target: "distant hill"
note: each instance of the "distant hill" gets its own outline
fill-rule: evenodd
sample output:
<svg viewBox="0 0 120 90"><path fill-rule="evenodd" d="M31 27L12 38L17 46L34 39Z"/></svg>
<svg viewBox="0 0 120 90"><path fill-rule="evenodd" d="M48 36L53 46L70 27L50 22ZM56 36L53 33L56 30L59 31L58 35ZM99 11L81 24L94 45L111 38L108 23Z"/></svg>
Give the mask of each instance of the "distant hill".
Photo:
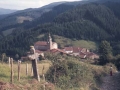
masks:
<svg viewBox="0 0 120 90"><path fill-rule="evenodd" d="M38 24L47 23L53 21L54 17L55 17L59 14L65 12L65 11L70 9L80 4L80 5L91 2L89 1L79 1L75 2L55 2L44 6L40 8L29 8L24 10L20 10L11 14L5 15L1 15L0 18L0 31L9 30L7 29L22 27L20 26L24 26L28 28L34 27L38 25ZM25 25L22 25L23 24Z"/></svg>
<svg viewBox="0 0 120 90"><path fill-rule="evenodd" d="M14 10L8 9L0 8L0 15L7 14L9 14L17 11L18 10Z"/></svg>
<svg viewBox="0 0 120 90"><path fill-rule="evenodd" d="M39 40L46 40L47 34L49 31L52 35L56 35L63 36L70 39L78 41L76 40L83 40L97 42L101 42L102 40L106 40L110 42L112 46L115 53L116 54L120 53L120 29L119 31L120 25L120 13L119 9L120 7L120 3L118 2L106 2L102 3L94 2L95 3L89 2L91 3L77 5L77 6L69 4L61 4L54 7L50 9L28 9L25 11L21 11L11 15L4 19L0 21L1 26L0 27L1 32L0 39L1 40L0 44L1 52L7 52L5 53L14 55L15 53L24 54L25 51L29 50L29 46L34 44L33 43ZM36 38L41 34L45 34L46 36L42 39ZM22 23L19 23L15 20L20 20L20 18ZM48 11L43 13L44 10L48 10ZM7 21L12 21L10 22Z"/></svg>
<svg viewBox="0 0 120 90"><path fill-rule="evenodd" d="M35 27L40 24L45 23L47 23L53 21L53 20L57 15L66 11L73 8L75 6L71 5L60 4L60 5L53 7L51 7L51 4L49 8L48 5L47 5L46 9L45 6L41 9L42 8L30 9L32 8L28 9L27 9L15 12L15 13L10 14L6 16L0 15L2 16L0 22L0 31L3 31L13 28L22 28L22 30ZM17 30L19 29L15 29Z"/></svg>

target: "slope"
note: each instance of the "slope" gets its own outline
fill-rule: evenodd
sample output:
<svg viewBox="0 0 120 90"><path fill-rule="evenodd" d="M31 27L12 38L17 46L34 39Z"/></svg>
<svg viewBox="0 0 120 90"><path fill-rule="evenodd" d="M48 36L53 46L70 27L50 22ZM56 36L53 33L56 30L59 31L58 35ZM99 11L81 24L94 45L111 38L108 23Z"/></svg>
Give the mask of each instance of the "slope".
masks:
<svg viewBox="0 0 120 90"><path fill-rule="evenodd" d="M64 13L60 13L53 18L54 19L53 22L49 23L41 24L37 26L36 27L22 32L18 31L14 31L13 34L10 35L2 39L1 40L0 44L1 52L7 52L7 54L9 54L13 55L16 53L22 53L22 54L29 49L29 47L31 44L32 46L34 42L40 40L37 38L35 38L41 34L45 34L49 32L54 35L54 34L62 36L73 39L74 40L80 40L80 39L100 42L102 40L107 40L111 42L114 42L119 41L120 35L120 29L119 31L120 25L120 21L114 13L115 12L103 4L99 4L91 3L92 4L87 4L78 6L72 9L70 9ZM117 5L115 6L120 5L120 3L116 4ZM47 18L48 16L49 12L46 16ZM43 17L45 18L44 15ZM52 15L51 16L52 18ZM113 45L114 47L114 44Z"/></svg>
<svg viewBox="0 0 120 90"><path fill-rule="evenodd" d="M0 8L0 15L7 14L9 14L17 11L18 10L14 10L8 9Z"/></svg>
<svg viewBox="0 0 120 90"><path fill-rule="evenodd" d="M103 78L103 83L100 90L119 90L120 88L120 73L118 73L120 72L116 73L112 76L107 76Z"/></svg>
<svg viewBox="0 0 120 90"><path fill-rule="evenodd" d="M53 21L54 18L61 13L62 13L74 7L71 5L66 5L62 4L60 5L59 5L55 7L47 9L46 8L40 9L29 9L22 11L20 11L14 14L12 14L1 20L0 21L1 26L0 27L0 31L4 31L9 30L14 28L17 32L17 30L19 31L28 29L33 28L40 24Z"/></svg>

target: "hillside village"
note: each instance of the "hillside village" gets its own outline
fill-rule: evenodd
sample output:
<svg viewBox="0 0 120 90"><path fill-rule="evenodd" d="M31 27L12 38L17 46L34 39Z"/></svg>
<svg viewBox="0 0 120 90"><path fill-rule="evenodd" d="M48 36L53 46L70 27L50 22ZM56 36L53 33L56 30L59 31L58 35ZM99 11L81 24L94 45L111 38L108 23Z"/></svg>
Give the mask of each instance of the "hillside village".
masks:
<svg viewBox="0 0 120 90"><path fill-rule="evenodd" d="M37 0L20 0L15 3L15 1L6 0L8 1L3 1L6 8L1 11L2 4L0 10L0 90L120 90L120 9L120 0L74 0L62 1L58 2L54 0ZM24 9L16 10L7 10L7 8L9 5L10 8L15 7L15 9L19 8L21 4L21 8L22 7L30 5L31 7ZM44 6L40 6L45 2L49 2L54 2ZM34 4L42 7L31 8ZM10 14L4 13L2 12L6 10L10 11ZM10 3L14 4L11 6ZM18 5L13 6L17 3Z"/></svg>
<svg viewBox="0 0 120 90"><path fill-rule="evenodd" d="M92 52L90 52L90 50L86 48L82 47L78 47L70 46L62 48L63 49L58 48L58 44L57 43L52 41L52 38L50 34L49 33L48 40L49 41L38 41L34 43L35 52L39 54L40 55L44 56L44 53L47 52L54 53L59 54L57 53L62 54L70 55L73 56L71 55L79 57L82 59L98 59L99 57L100 56Z"/></svg>

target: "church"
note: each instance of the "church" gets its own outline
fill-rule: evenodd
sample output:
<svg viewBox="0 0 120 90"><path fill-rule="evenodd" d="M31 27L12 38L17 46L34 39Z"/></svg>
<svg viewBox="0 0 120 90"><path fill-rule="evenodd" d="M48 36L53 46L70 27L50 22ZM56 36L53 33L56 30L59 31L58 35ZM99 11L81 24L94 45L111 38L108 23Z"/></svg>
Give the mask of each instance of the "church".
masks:
<svg viewBox="0 0 120 90"><path fill-rule="evenodd" d="M52 42L52 39L49 33L49 37L48 42L46 41L39 41L34 44L35 51L36 50L45 51L54 49L58 49L58 44L56 42Z"/></svg>

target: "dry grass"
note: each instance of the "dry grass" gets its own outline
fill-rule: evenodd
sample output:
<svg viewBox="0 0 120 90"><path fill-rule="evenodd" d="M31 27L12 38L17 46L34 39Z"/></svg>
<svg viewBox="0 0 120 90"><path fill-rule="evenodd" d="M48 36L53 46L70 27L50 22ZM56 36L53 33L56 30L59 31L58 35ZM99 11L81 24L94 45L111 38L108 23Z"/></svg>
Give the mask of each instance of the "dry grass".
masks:
<svg viewBox="0 0 120 90"><path fill-rule="evenodd" d="M14 87L11 89L2 89L5 90L34 90L32 89L37 90L43 90L43 85L45 81L41 78L41 82L40 83L36 81L36 80L31 77L31 63L28 63L28 76L26 76L26 62L22 63L21 64L21 79L19 82L17 78L18 72L18 67L17 62L14 62L14 83L13 85L9 84L5 84L8 85L8 88L11 87L9 88ZM101 77L103 77L104 72L105 74L109 74L109 67L110 69L109 65L103 66L94 65L83 63L85 62L78 62L78 63L83 66L82 67L86 66L84 67L89 68L90 71L96 76L98 76L98 82L95 83L97 83L101 82L99 81ZM10 68L8 64L0 64L0 82L6 82L6 83L10 82ZM49 61L45 60L41 62L38 62L38 66L39 74L42 75L42 69L44 65L44 73L46 73L46 72L49 68L51 65L51 63ZM87 85L82 85L84 86L80 89L78 88L70 89L68 90L89 90L85 88L87 88ZM45 89L48 90L58 90L58 88L56 89ZM113 67L114 71L115 70L117 69ZM88 71L84 70L82 71L86 72ZM89 76L88 74L89 78L91 78L90 74ZM0 90L2 90L1 88ZM61 90L60 88L59 90Z"/></svg>
<svg viewBox="0 0 120 90"><path fill-rule="evenodd" d="M41 76L42 74L42 69L44 65L44 73L49 69L50 65L49 63L38 63L38 71ZM24 63L25 64L21 64L21 73L24 77L26 74L26 64ZM31 64L28 64L28 75L31 75L32 68L31 70L32 66ZM17 73L18 69L18 65L16 64L14 64L13 68L14 66L14 72Z"/></svg>
<svg viewBox="0 0 120 90"><path fill-rule="evenodd" d="M0 90L33 90L34 87L34 90L43 90L42 87L43 89L43 85L45 82L41 77L41 81L40 83L31 76L31 66L32 66L30 62L28 65L28 77L26 74L26 65L25 61L24 63L21 63L21 72L20 74L21 78L19 82L18 79L18 67L17 62L14 62L13 66L14 76L13 80L13 84L10 84L10 79L11 69L9 65L10 64L4 64L6 63L2 64L0 62ZM42 71L44 65L44 70L43 72L46 73L46 72L49 68L51 64L47 61L46 62L42 63L44 62L39 62L38 65L39 74L42 75Z"/></svg>
<svg viewBox="0 0 120 90"><path fill-rule="evenodd" d="M9 82L10 80L10 68L8 64L0 64L0 81ZM22 81L25 81L27 79L31 79L29 78L33 75L31 74L32 72L31 66L32 66L30 62L28 65L28 77L26 74L26 64L28 63L21 63L21 72L20 73L21 79L26 79ZM47 73L46 72L49 68L50 67L50 63L38 63L38 70L40 75L42 75L42 70L44 65L44 68L43 73ZM17 82L18 70L18 66L17 62L14 62L13 66L14 76L14 81Z"/></svg>

